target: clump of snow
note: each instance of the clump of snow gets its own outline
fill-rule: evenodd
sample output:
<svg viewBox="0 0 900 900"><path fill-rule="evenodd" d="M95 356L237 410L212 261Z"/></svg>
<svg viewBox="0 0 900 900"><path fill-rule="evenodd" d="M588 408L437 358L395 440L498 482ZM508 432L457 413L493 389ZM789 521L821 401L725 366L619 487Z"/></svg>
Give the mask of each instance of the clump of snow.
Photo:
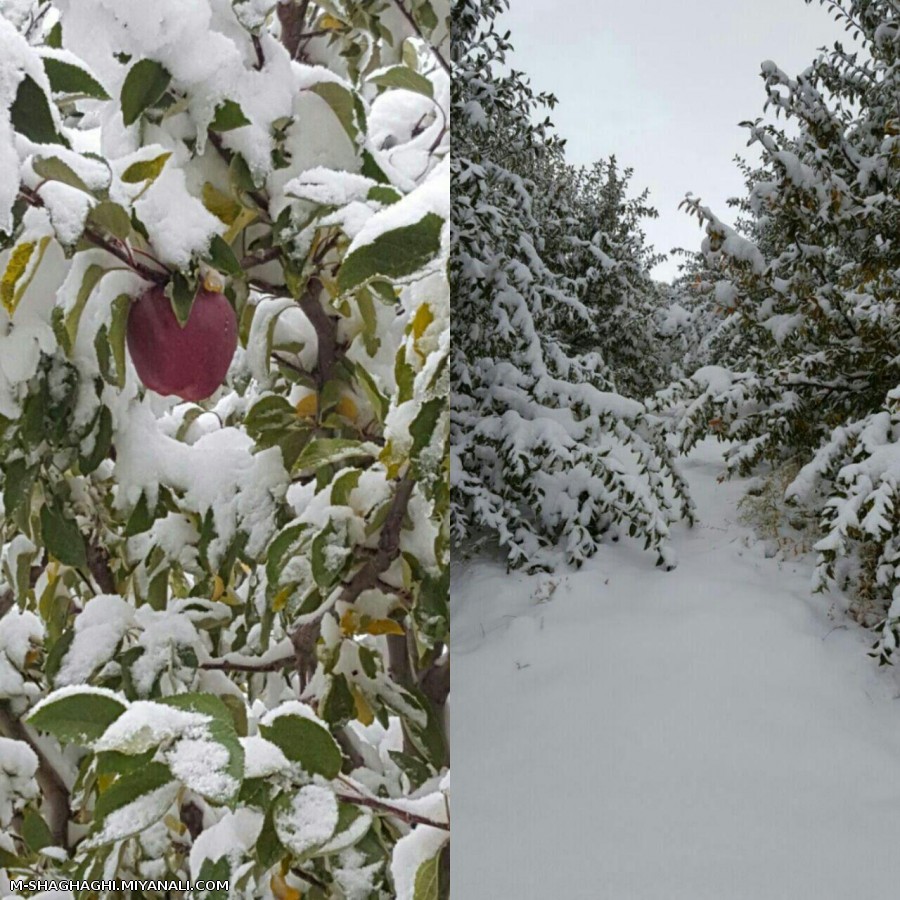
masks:
<svg viewBox="0 0 900 900"><path fill-rule="evenodd" d="M183 737L166 754L166 761L174 776L184 783L189 789L214 800L224 801L233 796L239 787L238 782L225 770L229 762L228 750L221 743L204 738Z"/></svg>
<svg viewBox="0 0 900 900"><path fill-rule="evenodd" d="M298 856L325 843L333 834L338 822L338 805L333 791L323 786L312 784L301 788L291 799L287 806L276 811L274 820L277 835L283 844Z"/></svg>
<svg viewBox="0 0 900 900"><path fill-rule="evenodd" d="M273 532L277 509L276 502L284 494L288 481L280 449L273 447L254 454L254 441L238 428L225 428L205 435L190 446L164 434L148 404L133 408L117 435L116 474L119 480L118 502L123 506L136 504L142 493L146 494L151 505L156 503L159 485L164 484L184 493L183 507L203 515L212 509L216 533L208 551L211 561L216 564L239 529L248 534L248 554L255 555L262 551Z"/></svg>
<svg viewBox="0 0 900 900"><path fill-rule="evenodd" d="M102 830L84 842L85 849L120 840L133 835L142 833L160 819L174 802L179 789L178 782L172 781L140 796L133 801L108 814L103 823Z"/></svg>
<svg viewBox="0 0 900 900"><path fill-rule="evenodd" d="M94 744L94 751L115 750L126 754L137 755L184 734L201 735L211 718L207 715L151 701L136 701L114 722Z"/></svg>
<svg viewBox="0 0 900 900"><path fill-rule="evenodd" d="M422 864L436 855L449 840L450 836L448 832L428 826L418 825L409 833L400 838L394 848L391 863L391 868L397 900L414 900L416 877Z"/></svg>
<svg viewBox="0 0 900 900"><path fill-rule="evenodd" d="M190 854L190 871L194 879L199 878L202 865L207 860L216 861L224 857L228 859L232 868L236 867L242 856L253 848L261 832L265 817L260 811L244 808L239 808L233 812L229 811L215 824L201 832L193 842Z"/></svg>
<svg viewBox="0 0 900 900"><path fill-rule="evenodd" d="M128 601L117 595L98 595L90 600L75 620L73 640L62 661L56 680L57 685L73 685L86 682L92 673L113 659L127 631L135 622L135 611Z"/></svg>
<svg viewBox="0 0 900 900"><path fill-rule="evenodd" d="M212 238L225 231L225 224L206 209L202 202L188 193L184 172L167 163L162 173L134 204L135 211L147 229L150 240L160 260L177 268L187 268L193 254L200 254L206 251Z"/></svg>
<svg viewBox="0 0 900 900"><path fill-rule="evenodd" d="M22 674L26 666L26 658L30 650L41 643L44 637L44 626L40 618L33 613L13 605L0 620L0 698L8 699L36 697L40 692L39 687L26 679Z"/></svg>
<svg viewBox="0 0 900 900"><path fill-rule="evenodd" d="M94 203L93 199L87 194L80 190L60 182L48 181L40 187L40 195L48 210L56 234L61 243L67 246L71 246L81 239L87 217Z"/></svg>
<svg viewBox="0 0 900 900"><path fill-rule="evenodd" d="M244 777L248 779L266 777L289 769L291 765L281 749L275 744L259 735L239 738L245 754Z"/></svg>
<svg viewBox="0 0 900 900"><path fill-rule="evenodd" d="M8 827L14 815L26 803L39 795L39 789L35 777L38 766L38 759L31 747L21 741L0 737L0 826Z"/></svg>

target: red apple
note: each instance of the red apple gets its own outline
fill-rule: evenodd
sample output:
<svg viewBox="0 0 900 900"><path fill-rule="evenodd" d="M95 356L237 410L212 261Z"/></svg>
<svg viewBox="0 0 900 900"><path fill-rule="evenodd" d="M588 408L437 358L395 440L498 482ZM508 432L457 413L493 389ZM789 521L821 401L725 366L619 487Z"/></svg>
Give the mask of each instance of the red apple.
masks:
<svg viewBox="0 0 900 900"><path fill-rule="evenodd" d="M234 310L224 295L202 289L198 292L186 324L182 327L177 320L163 286L154 286L141 295L131 306L127 326L127 345L137 373L145 386L163 395L175 395L194 402L208 398L223 383L237 346L237 322Z"/></svg>

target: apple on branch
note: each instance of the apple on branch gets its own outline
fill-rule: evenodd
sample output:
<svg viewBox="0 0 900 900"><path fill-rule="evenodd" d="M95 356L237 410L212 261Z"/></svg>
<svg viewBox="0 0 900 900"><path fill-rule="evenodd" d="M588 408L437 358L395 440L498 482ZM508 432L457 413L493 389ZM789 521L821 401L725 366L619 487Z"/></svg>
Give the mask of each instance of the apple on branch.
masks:
<svg viewBox="0 0 900 900"><path fill-rule="evenodd" d="M187 401L196 402L210 397L223 383L237 346L237 319L233 308L225 295L202 288L197 294L189 316L183 327L179 324L163 286L158 285L146 290L131 306L127 326L127 346L138 375L145 386L163 395L175 395Z"/></svg>

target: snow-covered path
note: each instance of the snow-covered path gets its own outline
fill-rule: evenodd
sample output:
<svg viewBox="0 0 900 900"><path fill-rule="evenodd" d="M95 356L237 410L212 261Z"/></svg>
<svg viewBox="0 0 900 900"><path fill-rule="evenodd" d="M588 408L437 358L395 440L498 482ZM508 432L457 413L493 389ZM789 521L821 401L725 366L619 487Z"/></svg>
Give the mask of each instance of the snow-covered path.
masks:
<svg viewBox="0 0 900 900"><path fill-rule="evenodd" d="M453 718L454 774L453 897L465 900L852 900L896 896L900 866L900 683L893 671L880 670L865 654L871 636L838 613L829 614L829 598L809 595L810 561L785 564L767 558L736 520L735 505L745 486L715 481L722 468L717 446L706 443L685 464L702 522L694 529L678 531L679 568L663 574L636 547L610 547L580 571L550 578L507 574L501 565L477 562L453 573Z"/></svg>

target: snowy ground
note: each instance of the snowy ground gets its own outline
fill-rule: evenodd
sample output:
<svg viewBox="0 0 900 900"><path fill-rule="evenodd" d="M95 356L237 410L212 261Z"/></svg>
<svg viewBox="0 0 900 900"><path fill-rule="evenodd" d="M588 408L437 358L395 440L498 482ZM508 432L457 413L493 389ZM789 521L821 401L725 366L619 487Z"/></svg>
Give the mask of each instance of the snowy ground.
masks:
<svg viewBox="0 0 900 900"><path fill-rule="evenodd" d="M477 562L455 573L453 588L454 797L453 896L462 900L852 900L896 896L900 863L900 679L866 657L869 635L832 608L828 598L810 596L810 560L783 563L767 558L736 519L735 506L745 486L715 481L722 468L717 447L707 443L684 463L702 523L677 533L679 568L663 574L636 548L613 546L578 572L550 578L507 574L500 564Z"/></svg>

